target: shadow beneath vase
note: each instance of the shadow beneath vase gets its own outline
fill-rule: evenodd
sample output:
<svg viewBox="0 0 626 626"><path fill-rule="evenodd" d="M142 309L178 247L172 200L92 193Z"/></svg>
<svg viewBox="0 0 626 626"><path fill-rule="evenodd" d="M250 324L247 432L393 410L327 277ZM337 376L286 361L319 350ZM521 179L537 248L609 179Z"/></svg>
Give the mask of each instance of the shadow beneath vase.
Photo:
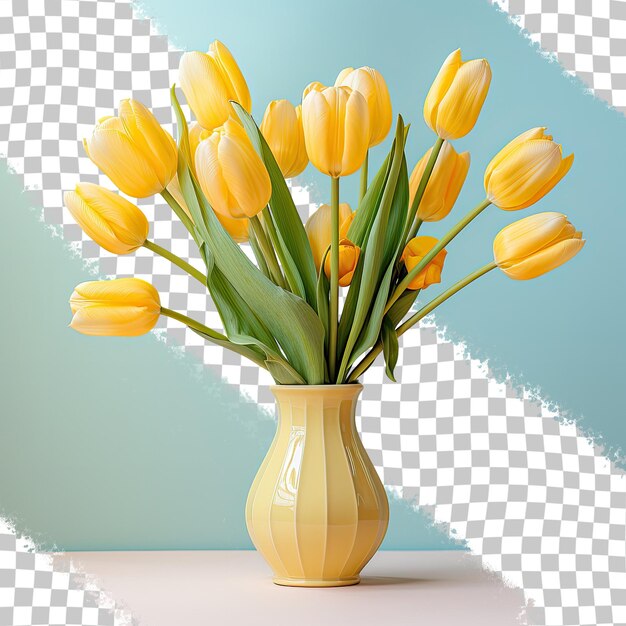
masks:
<svg viewBox="0 0 626 626"><path fill-rule="evenodd" d="M402 577L372 576L362 576L361 581L359 586L380 586L403 585L418 585L425 584L427 585L439 583L445 584L449 582L444 579L438 579Z"/></svg>

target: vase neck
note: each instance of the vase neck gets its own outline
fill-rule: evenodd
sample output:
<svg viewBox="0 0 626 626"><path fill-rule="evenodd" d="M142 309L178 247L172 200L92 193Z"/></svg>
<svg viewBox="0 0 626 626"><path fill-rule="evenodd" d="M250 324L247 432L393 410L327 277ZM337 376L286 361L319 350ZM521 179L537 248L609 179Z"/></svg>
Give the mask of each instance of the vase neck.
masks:
<svg viewBox="0 0 626 626"><path fill-rule="evenodd" d="M305 428L313 422L338 420L343 422L347 425L354 423L357 402L363 386L359 384L350 385L326 385L296 386L278 385L271 388L277 403L279 418L282 426L300 427Z"/></svg>

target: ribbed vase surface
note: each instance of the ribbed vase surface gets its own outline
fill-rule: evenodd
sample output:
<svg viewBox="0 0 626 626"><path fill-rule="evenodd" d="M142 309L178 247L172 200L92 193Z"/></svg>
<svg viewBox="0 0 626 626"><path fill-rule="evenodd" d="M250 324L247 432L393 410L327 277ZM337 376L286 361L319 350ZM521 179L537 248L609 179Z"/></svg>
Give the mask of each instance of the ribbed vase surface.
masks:
<svg viewBox="0 0 626 626"><path fill-rule="evenodd" d="M388 525L389 510L385 490L362 444L355 426L355 411L362 384L297 386L275 386L271 388L277 402L279 420L276 435L251 487L246 506L246 522L252 541L271 567L275 575L274 582L282 585L320 587L349 585L358 583L361 570L380 546Z"/></svg>

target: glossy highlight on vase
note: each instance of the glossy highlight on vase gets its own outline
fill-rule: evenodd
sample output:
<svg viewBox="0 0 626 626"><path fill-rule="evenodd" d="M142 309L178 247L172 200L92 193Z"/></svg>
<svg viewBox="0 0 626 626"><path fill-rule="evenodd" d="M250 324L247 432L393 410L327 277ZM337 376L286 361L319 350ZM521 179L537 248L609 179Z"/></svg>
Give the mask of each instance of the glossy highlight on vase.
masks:
<svg viewBox="0 0 626 626"><path fill-rule="evenodd" d="M252 541L274 571L274 583L287 586L324 587L353 585L359 582L359 573L380 546L388 526L389 510L385 490L360 440L355 424L355 411L362 384L344 385L292 386L272 386L277 401L279 421L275 437L250 490L246 508L246 522Z"/></svg>

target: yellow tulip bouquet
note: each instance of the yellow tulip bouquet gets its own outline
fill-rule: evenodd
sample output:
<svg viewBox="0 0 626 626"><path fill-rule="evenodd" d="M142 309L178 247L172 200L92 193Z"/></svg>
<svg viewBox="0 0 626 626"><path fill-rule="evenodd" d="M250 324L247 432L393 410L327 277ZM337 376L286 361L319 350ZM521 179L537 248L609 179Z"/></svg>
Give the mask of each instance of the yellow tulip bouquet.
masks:
<svg viewBox="0 0 626 626"><path fill-rule="evenodd" d="M118 116L102 118L85 144L86 153L124 194L138 199L160 193L194 238L205 266L202 271L146 238L150 227L144 214L125 197L93 184L82 183L65 196L66 205L86 233L107 251L126 255L144 246L184 269L207 288L223 322L223 333L161 305L156 288L142 280L130 278L82 283L71 296L72 328L85 334L135 336L151 331L161 314L178 320L207 340L236 352L268 370L278 385L342 384L356 382L382 351L390 379L398 356L398 338L462 288L497 267L514 280L532 279L558 267L580 251L585 241L563 214L550 212L533 215L506 226L494 239L493 258L411 313L414 303L430 285L440 282L449 243L490 204L509 212L527 208L547 194L570 169L574 155L563 158L562 149L541 127L528 130L511 141L490 162L484 174L485 197L440 239L421 234L424 223L442 220L451 212L469 170L469 153L457 153L451 142L472 131L490 86L491 70L486 59L463 61L459 49L446 58L425 99L424 119L437 138L409 175L404 151L409 127L398 115L391 148L375 176L368 178L368 151L385 140L392 126L392 106L382 74L370 67L344 69L330 88L316 81L307 86L298 107L282 99L269 103L259 128L251 116L251 99L244 77L229 50L216 40L207 52L184 53L180 66L179 84L197 121L188 125L173 87L171 93L177 120L177 143L142 104L132 100L121 102ZM330 200L302 224L285 179L299 175L310 162L330 179ZM357 210L340 201L340 178L361 171ZM251 247L256 263L239 247L247 241Z"/></svg>

